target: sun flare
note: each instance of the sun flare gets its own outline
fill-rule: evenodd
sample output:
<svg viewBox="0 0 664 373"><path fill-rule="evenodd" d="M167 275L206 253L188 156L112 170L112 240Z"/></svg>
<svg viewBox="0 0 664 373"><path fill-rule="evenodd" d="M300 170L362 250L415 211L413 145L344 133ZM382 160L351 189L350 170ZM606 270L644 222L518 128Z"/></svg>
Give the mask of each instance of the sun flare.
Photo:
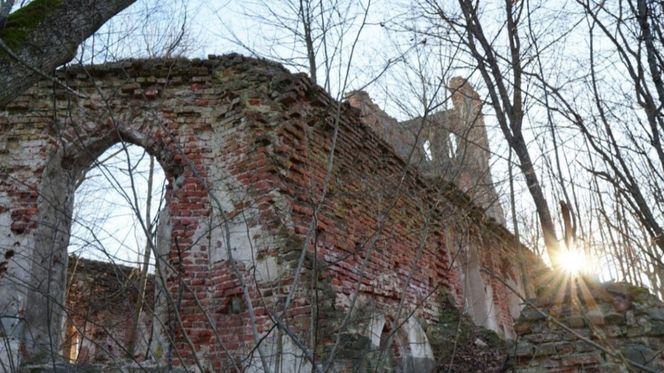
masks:
<svg viewBox="0 0 664 373"><path fill-rule="evenodd" d="M589 264L587 259L583 252L576 250L565 250L560 253L559 258L559 263L561 268L565 271L572 275L577 275L581 273L585 272L589 269L587 267Z"/></svg>

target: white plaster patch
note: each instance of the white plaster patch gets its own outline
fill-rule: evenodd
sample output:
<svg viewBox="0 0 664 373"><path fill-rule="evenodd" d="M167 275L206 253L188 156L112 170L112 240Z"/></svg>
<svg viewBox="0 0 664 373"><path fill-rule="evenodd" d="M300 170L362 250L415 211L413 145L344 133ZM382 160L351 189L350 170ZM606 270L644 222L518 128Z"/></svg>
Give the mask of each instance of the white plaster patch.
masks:
<svg viewBox="0 0 664 373"><path fill-rule="evenodd" d="M397 332L393 334L391 344L401 350L402 356L402 360L400 364L404 367L411 367L426 368L426 372L430 370L426 361L430 362L434 361L433 352L425 332L416 318L411 317L402 324ZM377 351L381 350L381 339L384 335L386 319L384 314L376 313L372 315L368 328L368 335L371 340L372 350ZM417 371L415 370L406 370L409 371Z"/></svg>
<svg viewBox="0 0 664 373"><path fill-rule="evenodd" d="M263 339L263 352L267 365L271 371L289 373L312 372L311 364L301 349L299 349L287 335L278 333L275 328L269 336ZM260 373L264 372L263 365L257 350L255 351L253 357L248 366L244 367L246 372L251 373Z"/></svg>
<svg viewBox="0 0 664 373"><path fill-rule="evenodd" d="M514 292L510 291L509 294L508 303L510 314L514 319L518 318L525 305L522 301L520 297L515 294ZM521 281L516 282L511 279L508 279L508 283L513 289L517 289L520 294L527 294Z"/></svg>
<svg viewBox="0 0 664 373"><path fill-rule="evenodd" d="M498 326L496 314L496 309L493 303L493 290L489 282L485 280L480 271L480 262L476 247L470 246L465 249L466 253L466 261L461 267L463 286L463 293L465 300L464 311L470 315L474 323L494 331L501 335L504 333Z"/></svg>
<svg viewBox="0 0 664 373"><path fill-rule="evenodd" d="M5 261L5 255L10 249L14 252L13 256L7 260L6 272L0 276L0 321L5 335L0 334L0 360L5 366L9 366L11 357L17 360L19 342L22 324L19 322L25 309L27 296L23 285L30 282L30 266L32 255L33 240L31 235L16 235L10 231L11 220L10 211L0 214L0 227L6 227L7 229L0 238L0 262ZM8 199L4 196L0 196L0 203Z"/></svg>
<svg viewBox="0 0 664 373"><path fill-rule="evenodd" d="M310 362L306 358L301 350L295 346L290 337L286 335L282 335L282 349L280 359L280 371L285 372L310 372L312 371Z"/></svg>
<svg viewBox="0 0 664 373"><path fill-rule="evenodd" d="M250 237L257 232L256 227L251 227L243 222L231 221L226 224L220 223L215 223L210 232L210 260L213 262L232 259L247 263L251 263L255 257L255 247ZM207 228L203 225L202 229L207 230ZM228 230L228 238L226 235L226 230Z"/></svg>
<svg viewBox="0 0 664 373"><path fill-rule="evenodd" d="M194 236L200 243L204 242L208 242L209 246L209 259L211 263L229 260L231 255L236 262L243 263L246 268L254 268L256 272L256 278L260 281L273 281L283 274L283 270L278 264L276 258L269 256L264 256L257 260L257 250L275 244L269 241L270 238L261 238L260 236L263 231L262 226L258 225L251 226L245 222L241 215L226 224L215 223L211 229L209 224L200 224ZM226 236L226 228L229 232L228 240ZM205 234L209 237L200 237ZM230 254L228 246L230 242ZM255 240L254 237L260 237Z"/></svg>
<svg viewBox="0 0 664 373"><path fill-rule="evenodd" d="M157 234L156 253L157 257L156 262L158 269L155 275L155 291L157 291L157 295L155 299L152 324L153 330L153 339L150 345L151 355L160 360L165 359L167 350L170 343L165 330L166 326L159 320L168 320L168 301L165 293L166 286L162 280L168 277L170 271L168 263L168 255L171 245L171 240L172 228L168 206L165 206L159 213L159 223L157 229Z"/></svg>
<svg viewBox="0 0 664 373"><path fill-rule="evenodd" d="M409 347L409 354L414 358L420 358L433 359L433 352L425 332L419 323L414 317L410 317L406 323L401 327L404 329L407 336Z"/></svg>
<svg viewBox="0 0 664 373"><path fill-rule="evenodd" d="M499 329L497 320L496 311L496 306L493 302L493 288L487 283L485 283L485 296L484 300L487 313L486 317L485 327L496 332L500 335L503 335L502 330Z"/></svg>
<svg viewBox="0 0 664 373"><path fill-rule="evenodd" d="M266 256L256 261L256 277L258 281L263 282L269 282L277 280L283 273L283 269L279 265L276 258L271 256Z"/></svg>
<svg viewBox="0 0 664 373"><path fill-rule="evenodd" d="M272 235L267 233L264 227L260 223L260 211L255 206L255 202L248 195L245 185L227 171L226 167L228 163L233 163L247 155L241 154L233 155L225 154L228 135L227 130L235 126L226 126L236 119L232 117L221 121L215 120L210 123L215 123L214 132L199 140L203 142L209 142L215 145L209 147L215 151L214 158L221 161L214 162L209 166L207 179L210 186L213 197L211 201L213 213L211 219L205 224L200 224L194 239L207 235L207 239L201 241L208 242L210 263L229 260L231 256L235 260L244 264L246 268L255 268L258 280L270 281L276 279L281 273L279 266L274 258L264 257L256 260L258 251L278 247L278 240ZM277 192L269 192L275 202L278 216L287 223L291 221L289 205ZM210 112L210 118L218 118L222 113ZM226 216L234 216L226 221L221 220Z"/></svg>

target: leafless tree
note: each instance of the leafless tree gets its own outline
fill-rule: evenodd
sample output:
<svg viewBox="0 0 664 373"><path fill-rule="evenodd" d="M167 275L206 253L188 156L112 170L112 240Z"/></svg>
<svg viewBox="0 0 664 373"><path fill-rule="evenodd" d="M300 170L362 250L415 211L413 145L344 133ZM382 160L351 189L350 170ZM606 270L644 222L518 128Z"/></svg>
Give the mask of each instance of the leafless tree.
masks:
<svg viewBox="0 0 664 373"><path fill-rule="evenodd" d="M231 250L229 219L218 191L205 189L212 202L211 228L223 231L229 266L242 291L240 299L247 312L255 348L236 368L253 359L266 371L281 371L283 346L271 347L264 340L275 334L290 341L315 372L332 370L345 334L353 325L360 302L360 288L371 257L379 248L379 237L403 193L404 179L434 162L429 149L445 149L455 156L465 155L453 138L467 139L467 132L444 138L445 146L432 146L430 118L447 105L452 95L445 88L458 66L484 83L481 96L507 145L506 155L493 154L507 163L512 225L517 236L536 244L542 236L549 257L555 262L562 247L549 201L561 201L561 225L566 249L573 246L577 233L588 251L612 263L616 275L662 292L664 275L660 258L664 248L661 223L664 173L662 144L664 89L662 85L662 9L643 0L615 4L576 1L584 15L550 39L542 37L547 27L541 27L540 6L532 1L501 3L497 12L488 16L482 3L465 0L451 4L428 0L418 2L413 8L419 18L399 27L387 21L380 28L407 36L408 43L390 45L395 48L375 74L363 75L355 65L358 46L373 11L370 3L302 0L254 4L261 10L254 19L280 35L265 35L273 48L263 49L247 41L242 34L232 33L232 40L255 55L273 58L310 74L312 81L341 99L351 87L366 89L367 85L352 82L398 81L402 90L391 90L386 83L382 92L403 119L411 119L411 145L403 154L406 165L395 180L378 180L385 203L372 212L379 223L357 250L363 253L349 299L350 309L330 336L331 348L321 355L317 326L320 321L317 279L321 272L317 259L317 219L333 192L336 148L342 108L340 101L330 108L332 121L322 184L305 191L313 212L300 246L284 301L266 311L274 326L264 336L258 331L256 309L268 304L251 294L261 292L252 267L249 277ZM178 269L157 257L155 237L157 210L148 202L144 210L135 187L117 188L132 207L132 212L147 239L138 260L135 300L125 357L141 362L139 340L141 317L158 313L146 298L151 257L155 260L155 283L182 275ZM377 372L390 365L389 356L399 330L420 305L410 305L404 295L417 271L430 232L433 212L442 209L451 216L444 222L461 238L451 256L461 258L464 254L464 237L472 235L466 224L470 217L446 204L435 204L422 211L422 226L415 229L420 241L408 265L392 328L386 331L377 355ZM187 51L186 12L164 20L170 33L153 32L146 23L141 28L144 43L139 51L108 46L112 32L97 34L80 48L79 61L105 62L124 55L173 56ZM21 43L2 37L9 78L21 80L17 92L38 78L49 77L55 65L65 63L83 39L57 43L58 59L21 54ZM571 35L589 40L589 70L562 83L548 53L555 47L569 42ZM174 310L173 329L184 324L178 309L185 294L207 315L207 325L224 354L226 349L205 302L180 279L177 293L169 293L160 298ZM295 333L285 320L299 291L310 291L316 300L310 303L311 329L307 335ZM595 48L595 39L607 40L620 58L629 89L608 89L626 82L605 71L616 62ZM38 0L8 16L13 1L0 2L0 15L5 21L0 37L7 34L22 14L38 8L42 2ZM531 222L517 221L518 187L524 183L534 203ZM190 348L198 369L206 370L186 332L181 342ZM150 155L147 198L150 202L155 161ZM581 161L566 153L572 144L581 146ZM50 10L42 25L60 25L65 16L50 20ZM204 179L181 153L186 167L205 184ZM481 117L483 106L477 105L474 117ZM111 16L124 5L106 11ZM35 33L34 40L50 42ZM518 176L512 171L515 165L522 171ZM95 22L90 28L91 32L102 24ZM134 178L130 160L127 169ZM583 103L576 95L583 92ZM155 323L166 323L155 316ZM395 127L404 124L394 119Z"/></svg>
<svg viewBox="0 0 664 373"><path fill-rule="evenodd" d="M40 79L51 76L52 71L57 67L73 59L80 43L95 32L106 21L133 3L133 0L123 0L96 2L80 1L53 2L46 0L35 0L9 14L15 1L3 1L0 10L0 49L0 69L2 77L0 83L0 106L4 106Z"/></svg>
<svg viewBox="0 0 664 373"><path fill-rule="evenodd" d="M526 19L525 4L506 1L502 4L501 17L503 24L497 25L498 31L491 33L491 28L483 18L481 4L471 1L460 0L452 8L437 1L426 1L422 3L422 11L435 23L445 25L446 32L436 36L444 38L455 38L463 43L465 51L472 60L476 64L488 93L490 104L501 131L510 148L518 158L520 168L534 202L540 223L545 245L551 259L554 263L560 250L553 217L546 198L523 131L525 110L524 105L524 48L521 28Z"/></svg>

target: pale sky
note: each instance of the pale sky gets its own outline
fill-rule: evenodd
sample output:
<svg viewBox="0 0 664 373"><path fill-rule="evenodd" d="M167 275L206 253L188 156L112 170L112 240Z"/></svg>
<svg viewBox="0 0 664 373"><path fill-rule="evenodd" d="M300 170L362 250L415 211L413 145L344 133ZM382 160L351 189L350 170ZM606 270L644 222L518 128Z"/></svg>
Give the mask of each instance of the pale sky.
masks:
<svg viewBox="0 0 664 373"><path fill-rule="evenodd" d="M134 206L138 205L141 217L145 221L146 205L148 192L149 157L140 146L128 145L126 154L121 145L117 144L111 147L98 158L99 166L88 172L86 179L76 191L69 252L78 255L93 259L113 262L126 265L134 265L141 262L146 244L146 236ZM153 192L150 216L154 219L163 203L163 191L165 180L163 169L156 161L153 179ZM136 193L132 191L130 175L134 178L133 183Z"/></svg>

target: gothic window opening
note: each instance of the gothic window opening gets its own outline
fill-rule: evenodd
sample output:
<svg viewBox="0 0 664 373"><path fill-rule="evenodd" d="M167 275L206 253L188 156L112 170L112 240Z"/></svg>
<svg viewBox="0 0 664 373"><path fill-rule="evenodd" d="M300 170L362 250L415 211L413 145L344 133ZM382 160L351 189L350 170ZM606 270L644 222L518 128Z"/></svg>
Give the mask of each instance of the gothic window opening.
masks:
<svg viewBox="0 0 664 373"><path fill-rule="evenodd" d="M402 356L400 348L399 331L394 331L389 322L386 320L381 333L379 350L382 358L379 362L379 371L383 373L392 373L401 372L400 367L400 363Z"/></svg>
<svg viewBox="0 0 664 373"><path fill-rule="evenodd" d="M424 155L427 161L432 161L433 159L431 148L431 144L429 140L426 140L423 145Z"/></svg>
<svg viewBox="0 0 664 373"><path fill-rule="evenodd" d="M449 133L448 140L448 146L449 154L448 154L450 159L454 159L456 157L458 148L458 140L457 135L453 133Z"/></svg>
<svg viewBox="0 0 664 373"><path fill-rule="evenodd" d="M125 143L119 143L112 146L97 158L77 181L68 250L69 262L66 289L65 336L62 353L72 363L93 363L110 361L119 358L145 359L151 339L154 302L154 285L156 232L159 221L159 212L164 206L166 179L159 162L141 147Z"/></svg>
<svg viewBox="0 0 664 373"><path fill-rule="evenodd" d="M73 323L72 323L70 319L66 326L66 335L65 335L63 352L65 353L65 357L68 362L72 364L76 364L78 357L80 349L80 336Z"/></svg>
<svg viewBox="0 0 664 373"><path fill-rule="evenodd" d="M164 172L159 163L141 147L135 145L118 143L101 154L79 181L75 196L71 231L68 252L73 255L137 268L143 266L145 251L152 243L148 242L148 236L153 240L160 210L164 203L165 179ZM149 269L153 270L154 257L150 255Z"/></svg>

